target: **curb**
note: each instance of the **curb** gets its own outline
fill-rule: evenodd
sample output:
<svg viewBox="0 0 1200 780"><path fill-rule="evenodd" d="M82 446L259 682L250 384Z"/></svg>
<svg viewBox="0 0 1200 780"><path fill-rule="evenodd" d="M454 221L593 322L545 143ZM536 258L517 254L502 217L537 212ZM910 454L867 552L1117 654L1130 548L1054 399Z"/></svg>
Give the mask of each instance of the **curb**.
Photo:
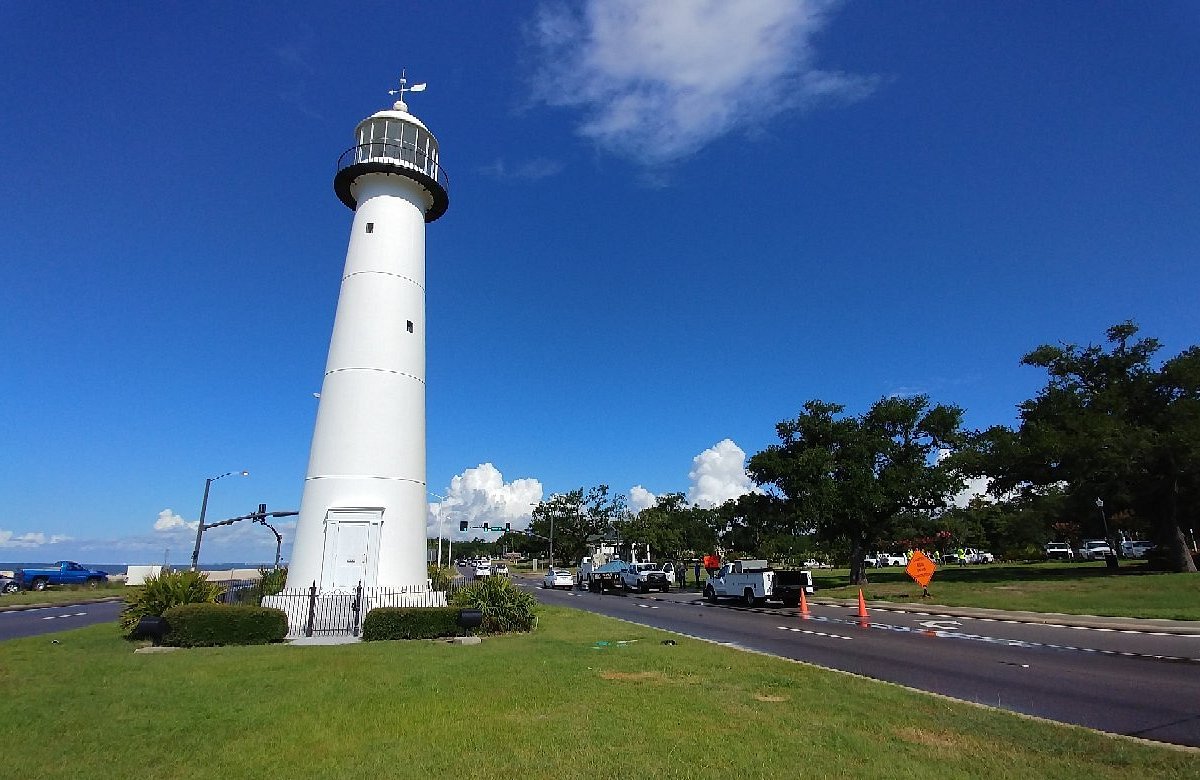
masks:
<svg viewBox="0 0 1200 780"><path fill-rule="evenodd" d="M6 605L0 604L0 613L59 607L69 605L101 603L123 601L124 596L109 596L98 598L87 598L66 602L49 602L14 605Z"/></svg>

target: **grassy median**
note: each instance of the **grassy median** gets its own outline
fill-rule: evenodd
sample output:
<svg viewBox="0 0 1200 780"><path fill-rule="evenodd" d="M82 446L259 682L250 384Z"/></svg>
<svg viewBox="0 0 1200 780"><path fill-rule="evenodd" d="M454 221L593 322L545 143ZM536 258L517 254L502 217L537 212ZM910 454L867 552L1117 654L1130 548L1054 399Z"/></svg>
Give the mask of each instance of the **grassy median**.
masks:
<svg viewBox="0 0 1200 780"><path fill-rule="evenodd" d="M438 642L386 642L330 647L272 646L183 650L161 654L137 654L109 625L53 635L0 642L0 698L8 715L0 721L5 774L12 777L299 778L380 777L614 777L632 773L656 778L935 777L1200 777L1200 754L1103 736L919 694L893 686L691 640L575 610L544 608L535 634L488 638L479 646L453 646Z"/></svg>
<svg viewBox="0 0 1200 780"><path fill-rule="evenodd" d="M1147 569L1144 564L1125 561L1116 571L1108 570L1103 562L1087 563L995 564L959 567L940 566L929 587L929 602L943 605L1128 617L1200 620L1200 575L1156 572ZM921 602L921 589L900 567L869 570L870 584L862 588L867 599L912 602ZM859 587L846 587L848 573L845 569L813 572L818 591L821 596L855 598Z"/></svg>

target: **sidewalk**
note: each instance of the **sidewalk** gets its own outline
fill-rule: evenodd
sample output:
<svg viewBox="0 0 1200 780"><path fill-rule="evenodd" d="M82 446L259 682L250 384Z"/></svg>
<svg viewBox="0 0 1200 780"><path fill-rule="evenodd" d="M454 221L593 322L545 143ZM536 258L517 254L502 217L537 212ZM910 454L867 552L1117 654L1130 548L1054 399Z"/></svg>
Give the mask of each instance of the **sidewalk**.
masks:
<svg viewBox="0 0 1200 780"><path fill-rule="evenodd" d="M1047 613L1004 610L974 607L958 607L926 603L908 603L884 601L866 601L868 610L916 613L924 613L989 620L1078 627L1119 631L1159 632L1200 637L1200 621L1186 621L1163 619L1099 616L1061 613ZM857 599L841 599L823 598L818 596L808 600L812 604L845 607L849 609L857 609Z"/></svg>

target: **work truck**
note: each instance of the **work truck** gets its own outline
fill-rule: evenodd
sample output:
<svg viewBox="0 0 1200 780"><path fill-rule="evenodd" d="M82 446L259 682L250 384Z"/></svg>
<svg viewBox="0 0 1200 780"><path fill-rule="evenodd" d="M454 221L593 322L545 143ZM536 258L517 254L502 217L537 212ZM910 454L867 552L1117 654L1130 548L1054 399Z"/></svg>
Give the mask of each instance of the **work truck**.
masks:
<svg viewBox="0 0 1200 780"><path fill-rule="evenodd" d="M720 598L737 598L746 606L760 606L768 600L775 600L789 606L799 603L801 590L807 593L814 593L811 571L805 570L774 570L765 559L744 559L724 563L720 568L705 584L704 595L708 602L714 603Z"/></svg>
<svg viewBox="0 0 1200 780"><path fill-rule="evenodd" d="M576 581L577 587L601 593L622 588L622 574L629 565L619 559L608 560L607 556L584 557L577 570Z"/></svg>

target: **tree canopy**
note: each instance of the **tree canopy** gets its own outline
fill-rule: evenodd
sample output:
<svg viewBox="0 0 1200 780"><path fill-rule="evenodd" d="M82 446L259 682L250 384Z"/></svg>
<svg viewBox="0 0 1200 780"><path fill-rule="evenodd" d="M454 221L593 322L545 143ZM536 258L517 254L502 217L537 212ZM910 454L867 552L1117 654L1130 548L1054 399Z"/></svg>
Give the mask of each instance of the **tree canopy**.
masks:
<svg viewBox="0 0 1200 780"><path fill-rule="evenodd" d="M757 484L770 487L787 508L787 515L812 528L820 541L850 546L851 583L866 583L863 560L866 553L892 538L893 526L905 513L938 509L961 484L961 478L937 459L940 450L957 446L962 440L960 408L946 405L930 405L927 395L907 398L882 398L860 417L843 416L844 406L813 399L805 404L798 418L777 423L776 429L781 442L751 457L748 471Z"/></svg>
<svg viewBox="0 0 1200 780"><path fill-rule="evenodd" d="M1188 551L1184 528L1194 528L1200 518L1200 348L1192 347L1156 368L1151 363L1162 345L1154 338L1137 338L1138 326L1130 320L1107 329L1108 346L1043 345L1024 356L1021 364L1043 369L1048 373L1047 385L1033 398L1020 404L1020 426L1015 430L994 426L979 436L976 471L988 471L997 493L1039 486L1062 486L1067 496L1067 511L1098 537L1103 535L1108 517L1121 515L1147 524L1164 553L1166 566L1178 571L1197 571ZM1108 528L1110 539L1117 529Z"/></svg>
<svg viewBox="0 0 1200 780"><path fill-rule="evenodd" d="M586 553L588 538L603 535L628 518L624 497L619 495L610 497L608 485L601 484L590 488L579 488L566 493L556 494L541 502L534 508L529 530L532 534L553 540L555 558L560 561L577 562Z"/></svg>

